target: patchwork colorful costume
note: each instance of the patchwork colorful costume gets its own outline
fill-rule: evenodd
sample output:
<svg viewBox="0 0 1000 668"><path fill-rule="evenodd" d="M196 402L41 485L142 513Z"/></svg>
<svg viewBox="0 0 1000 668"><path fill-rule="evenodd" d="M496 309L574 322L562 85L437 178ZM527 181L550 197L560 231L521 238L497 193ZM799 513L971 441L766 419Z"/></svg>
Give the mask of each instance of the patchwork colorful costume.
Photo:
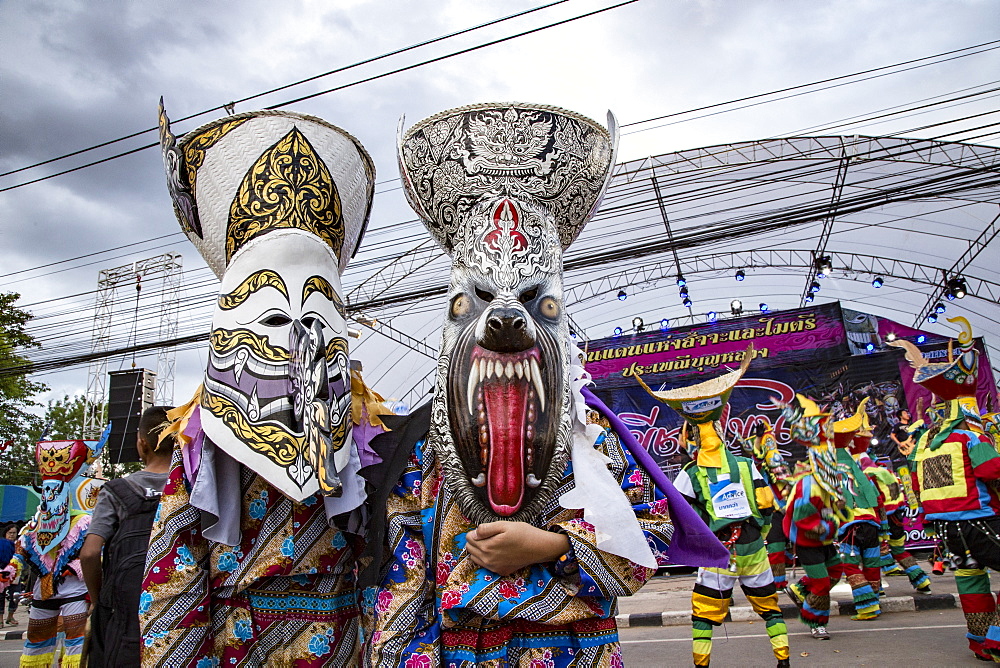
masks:
<svg viewBox="0 0 1000 668"><path fill-rule="evenodd" d="M864 472L876 486L885 515L884 523L887 531L890 560L908 577L911 584L917 591L926 594L931 594L929 578L905 546L906 533L903 525L904 509L906 504L901 483L897 475L887 468L876 464L866 455L861 455L859 460ZM882 555L881 567L883 575L887 574L885 563L885 555Z"/></svg>
<svg viewBox="0 0 1000 668"><path fill-rule="evenodd" d="M774 500L774 511L771 517L771 524L765 538L769 562L775 584L778 590L783 590L787 585L787 569L794 564L789 547L788 538L784 530L784 517L785 505L793 480L787 464L779 449L770 424L763 421L757 424L755 434L751 443L743 443L744 454L752 459L771 490Z"/></svg>
<svg viewBox="0 0 1000 668"><path fill-rule="evenodd" d="M355 583L365 489L361 477L360 435L379 430L377 401L350 372L341 275L358 246L368 219L374 188L374 167L363 146L346 132L319 119L283 111L247 113L220 119L175 140L161 106L161 135L169 187L181 226L221 280L203 385L188 404L170 413L176 444L169 475L153 527L140 606L144 666L356 666L360 644ZM352 386L368 409L352 400Z"/></svg>
<svg viewBox="0 0 1000 668"><path fill-rule="evenodd" d="M813 636L820 639L829 639L826 629L830 612L830 592L843 573L843 563L834 542L841 524L851 519L851 513L844 508L844 470L837 460L832 423L829 414L822 413L814 402L801 395L797 395L782 411L793 440L807 448L809 468L793 485L786 504L784 526L805 574L798 582L790 584L786 591L799 607L801 621L810 628Z"/></svg>
<svg viewBox="0 0 1000 668"><path fill-rule="evenodd" d="M838 534L843 573L851 587L855 610L853 620L871 620L880 615L879 593L881 589L881 569L880 536L888 529L883 527L884 511L881 506L877 489L854 458L852 448L856 440L867 441L872 437L869 431L863 429L866 418L865 408L869 400L866 396L859 404L854 415L848 418L834 422L834 437L838 462L843 469L845 478L844 496L851 518L841 524Z"/></svg>
<svg viewBox="0 0 1000 668"><path fill-rule="evenodd" d="M995 444L983 428L975 395L979 356L969 324L964 318L948 318L949 322L960 324L959 351L948 362L930 363L923 358L918 348L908 341L898 340L890 344L906 349L906 358L914 368L914 382L920 383L944 401L935 411L938 416L933 425L919 438L914 452L920 501L927 520L933 522L938 535L954 555L958 566L955 575L963 611L966 617L970 649L979 657L1000 662L1000 632L996 602L991 592L989 576L984 569L1000 570L1000 499L996 486L1000 476L1000 457Z"/></svg>
<svg viewBox="0 0 1000 668"><path fill-rule="evenodd" d="M766 631L779 666L789 666L789 651L787 631L778 602L777 591L764 541L769 529L774 506L773 492L751 459L729 453L719 434L724 433L719 421L733 388L754 358L753 346L746 351L741 367L722 376L691 386L653 393L640 377L639 382L646 391L678 412L685 421L685 434L691 433L689 450L693 457L674 481L677 489L699 513L715 534L731 552L730 564L722 568L700 568L692 594L693 658L695 666L708 666L711 658L713 628L722 624L729 610L734 586L738 583L755 611L765 621Z"/></svg>
<svg viewBox="0 0 1000 668"><path fill-rule="evenodd" d="M37 576L32 596L26 640L20 662L21 667L49 667L56 659L61 667L80 666L88 609L87 590L80 567L79 555L90 521L100 482L84 475L104 447L110 430L110 426L99 441L70 440L60 441L42 441L37 444L36 456L41 474L41 501L35 516L21 531L16 542L14 564L31 569ZM60 630L64 635L62 647L58 648L58 637Z"/></svg>
<svg viewBox="0 0 1000 668"><path fill-rule="evenodd" d="M589 382L570 337L562 302L562 251L575 239L601 199L613 162L617 127L609 114L609 130L581 116L546 105L472 105L434 115L399 136L399 157L406 196L435 239L452 257L451 283L433 400L372 443L399 483L373 503L372 518L387 517L385 536L363 577L368 644L365 656L372 666L517 666L622 665L615 621L616 597L637 591L665 558L722 563L725 550L669 484L657 491L621 444L632 437L626 429L607 429L618 419L582 387ZM503 576L473 562L467 547L467 533L487 522L518 522L565 535L571 548L557 560L530 565Z"/></svg>

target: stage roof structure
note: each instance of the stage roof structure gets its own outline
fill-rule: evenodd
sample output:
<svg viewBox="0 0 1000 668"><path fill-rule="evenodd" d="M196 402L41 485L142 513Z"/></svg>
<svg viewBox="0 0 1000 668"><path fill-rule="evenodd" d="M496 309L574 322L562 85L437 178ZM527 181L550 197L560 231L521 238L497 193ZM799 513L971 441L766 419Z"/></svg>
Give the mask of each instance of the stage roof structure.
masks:
<svg viewBox="0 0 1000 668"><path fill-rule="evenodd" d="M713 312L725 318L734 299L741 301L744 316L765 304L771 311L830 301L946 335L957 331L944 319L962 314L985 340L993 369L1000 369L1000 194L1000 148L933 140L855 135L772 138L684 150L618 164L599 212L566 254L566 309L579 339L607 337L618 326L627 336L636 316L648 327L698 322ZM366 332L353 353L365 363L365 378L383 393L415 406L428 391L443 316L450 263L417 220L372 227L344 279L353 316ZM202 346L209 329L214 280L193 286L184 306L188 325L176 334L180 346ZM965 298L947 300L948 280L964 278ZM678 273L684 276L692 306L684 308L676 283ZM939 302L945 309L935 324L925 319Z"/></svg>
<svg viewBox="0 0 1000 668"><path fill-rule="evenodd" d="M702 320L711 312L728 316L732 299L741 300L744 314L764 304L771 310L800 307L811 295L817 304L832 301L944 334L955 331L944 319L962 314L987 341L993 366L1000 369L1000 241L1000 149L976 145L894 137L824 136L768 139L685 150L619 164L599 212L566 254L566 306L580 333L594 339L610 335L616 325L628 332L636 315L657 328L662 318L677 324ZM373 279L355 286L351 304L435 347L449 265L426 236L379 268L380 283ZM945 298L947 280L963 277L967 294L962 300ZM678 272L684 276L693 307L684 308L676 282ZM947 308L936 323L927 322L926 316L939 302ZM831 272L817 278L816 260L828 256ZM808 290L814 281L821 287L815 294Z"/></svg>

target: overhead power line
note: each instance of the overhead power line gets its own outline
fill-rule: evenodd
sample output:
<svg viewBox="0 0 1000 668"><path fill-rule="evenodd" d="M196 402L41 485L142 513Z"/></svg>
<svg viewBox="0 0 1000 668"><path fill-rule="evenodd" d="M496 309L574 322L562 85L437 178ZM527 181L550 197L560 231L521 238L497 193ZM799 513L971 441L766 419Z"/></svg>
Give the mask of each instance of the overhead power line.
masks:
<svg viewBox="0 0 1000 668"><path fill-rule="evenodd" d="M517 33L419 62L311 94L266 107L266 109L277 109L292 104L376 80L462 55L576 21L638 2L640 0L624 0L613 5ZM4 192L36 183L91 167L152 148L159 146L158 141L127 151L48 175L2 188L0 192Z"/></svg>
<svg viewBox="0 0 1000 668"><path fill-rule="evenodd" d="M919 58L776 90L735 99L624 124L624 128L770 96L903 66L939 58L943 59L899 71L906 71L970 56L1000 48L1000 39ZM265 107L267 109L277 109L299 102L397 74L502 43L631 4L639 0L627 0L613 5L559 21L429 59L382 73ZM81 170L158 146L155 142L143 146L28 181L1 188L0 192L4 192ZM242 99L236 102L245 101L367 63L419 47L426 43L422 43L367 60ZM150 132L156 128L146 130L31 165L0 174L0 178L35 167L47 164ZM428 44L517 17L559 3L553 3L513 15L426 42ZM208 110L181 118L178 122L223 109L226 105L220 105ZM900 73L890 72L879 76ZM819 91L807 91L803 94Z"/></svg>
<svg viewBox="0 0 1000 668"><path fill-rule="evenodd" d="M176 119L174 122L184 122L213 112L225 110L226 104L240 104L284 90L378 61L487 27L558 5L570 0L557 0L503 17L397 49L347 65L245 97ZM159 130L154 126L103 142L29 165L1 173L0 178L72 157Z"/></svg>

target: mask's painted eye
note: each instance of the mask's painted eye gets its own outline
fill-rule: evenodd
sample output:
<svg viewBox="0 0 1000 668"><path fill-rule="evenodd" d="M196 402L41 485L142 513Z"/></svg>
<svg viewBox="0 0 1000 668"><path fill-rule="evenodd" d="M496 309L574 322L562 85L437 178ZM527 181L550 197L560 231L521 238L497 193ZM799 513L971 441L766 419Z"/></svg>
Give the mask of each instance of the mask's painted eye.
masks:
<svg viewBox="0 0 1000 668"><path fill-rule="evenodd" d="M536 287L523 291L519 297L519 301L523 304L533 301L538 295L538 289L539 288Z"/></svg>
<svg viewBox="0 0 1000 668"><path fill-rule="evenodd" d="M483 301L488 303L493 301L495 297L493 293L483 290L477 287L475 291L478 298Z"/></svg>
<svg viewBox="0 0 1000 668"><path fill-rule="evenodd" d="M270 327L279 327L287 325L291 323L291 319L286 315L278 313L274 313L264 318L259 321L260 324Z"/></svg>
<svg viewBox="0 0 1000 668"><path fill-rule="evenodd" d="M453 298L451 309L451 313L452 317L462 317L469 313L471 309L471 300L468 295L462 293Z"/></svg>
<svg viewBox="0 0 1000 668"><path fill-rule="evenodd" d="M561 307L558 301L552 297L545 297L539 305L539 310L542 315L548 318L555 319L561 314Z"/></svg>

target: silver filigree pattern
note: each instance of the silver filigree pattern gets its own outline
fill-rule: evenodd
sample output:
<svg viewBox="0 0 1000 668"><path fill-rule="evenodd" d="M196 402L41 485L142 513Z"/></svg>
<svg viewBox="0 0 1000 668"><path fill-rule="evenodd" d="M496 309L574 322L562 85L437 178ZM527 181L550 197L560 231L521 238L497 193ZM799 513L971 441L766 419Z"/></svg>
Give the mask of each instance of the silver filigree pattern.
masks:
<svg viewBox="0 0 1000 668"><path fill-rule="evenodd" d="M563 250L571 244L601 201L614 159L618 128L612 114L608 115L609 130L589 119L555 107L512 103L474 105L443 112L420 122L403 135L401 123L398 152L407 198L413 208L421 215L433 236L450 253L463 226L459 219L484 198L513 197L543 205L552 216Z"/></svg>

